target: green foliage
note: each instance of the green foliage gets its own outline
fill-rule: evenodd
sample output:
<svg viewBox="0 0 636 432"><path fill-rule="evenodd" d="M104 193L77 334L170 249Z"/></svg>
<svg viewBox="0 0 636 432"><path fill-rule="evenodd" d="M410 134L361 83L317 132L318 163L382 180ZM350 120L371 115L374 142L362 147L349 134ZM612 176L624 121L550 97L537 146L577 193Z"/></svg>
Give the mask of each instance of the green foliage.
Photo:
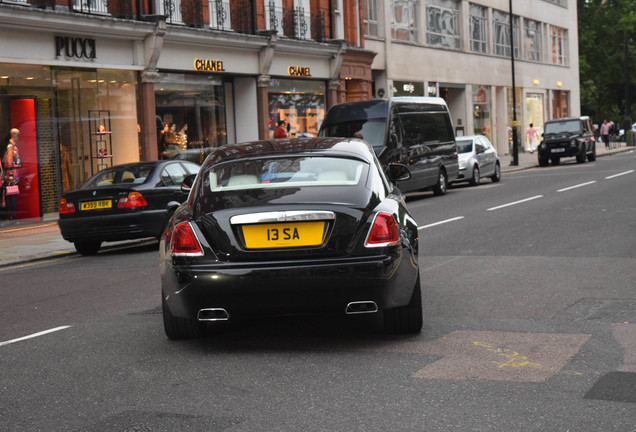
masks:
<svg viewBox="0 0 636 432"><path fill-rule="evenodd" d="M636 45L634 36L636 27L636 0L578 0L579 54L581 93L581 112L592 116L595 123L600 123L605 117L621 124L626 113L630 118L635 107L636 93L636 75L633 71L636 64ZM625 45L627 41L629 52L628 70L625 70ZM627 97L625 87L625 75L629 83L631 97ZM630 99L630 107L625 111L626 99Z"/></svg>

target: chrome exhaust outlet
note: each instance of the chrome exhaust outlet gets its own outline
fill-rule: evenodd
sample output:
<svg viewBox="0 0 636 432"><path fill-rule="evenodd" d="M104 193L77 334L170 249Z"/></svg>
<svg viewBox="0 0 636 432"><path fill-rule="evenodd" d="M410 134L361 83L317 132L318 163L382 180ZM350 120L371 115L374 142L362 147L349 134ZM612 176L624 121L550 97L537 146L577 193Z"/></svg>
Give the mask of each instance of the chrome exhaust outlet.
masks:
<svg viewBox="0 0 636 432"><path fill-rule="evenodd" d="M198 321L225 321L229 320L230 316L226 310L222 308L208 308L199 310L197 317Z"/></svg>
<svg viewBox="0 0 636 432"><path fill-rule="evenodd" d="M357 301L355 302L351 302L347 304L345 311L346 314L355 314L374 313L378 312L378 308L376 303L372 301Z"/></svg>

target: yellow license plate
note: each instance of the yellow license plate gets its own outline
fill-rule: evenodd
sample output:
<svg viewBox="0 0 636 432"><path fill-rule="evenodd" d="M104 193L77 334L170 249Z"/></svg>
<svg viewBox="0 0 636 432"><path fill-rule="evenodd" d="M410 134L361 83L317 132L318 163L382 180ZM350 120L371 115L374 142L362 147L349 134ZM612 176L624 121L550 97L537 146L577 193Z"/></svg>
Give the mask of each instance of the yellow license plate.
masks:
<svg viewBox="0 0 636 432"><path fill-rule="evenodd" d="M313 222L306 222L282 223L242 225L242 229L246 247L251 249L260 248L277 248L307 246L313 246L321 244L323 240L324 230L324 222Z"/></svg>
<svg viewBox="0 0 636 432"><path fill-rule="evenodd" d="M87 210L110 208L112 207L112 200L99 200L97 201L93 201L85 202L81 203L81 207L80 208L82 211Z"/></svg>

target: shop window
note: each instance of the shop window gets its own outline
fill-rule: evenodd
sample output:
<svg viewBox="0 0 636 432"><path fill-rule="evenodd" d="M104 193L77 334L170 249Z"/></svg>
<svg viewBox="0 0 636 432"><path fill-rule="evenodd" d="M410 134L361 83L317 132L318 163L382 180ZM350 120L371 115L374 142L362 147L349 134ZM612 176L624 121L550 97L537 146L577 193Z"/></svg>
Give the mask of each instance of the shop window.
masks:
<svg viewBox="0 0 636 432"><path fill-rule="evenodd" d="M324 118L325 108L325 86L323 82L295 80L271 80L268 99L270 116L269 120L270 138L274 138L276 129L284 122L285 136L290 137L315 137Z"/></svg>
<svg viewBox="0 0 636 432"><path fill-rule="evenodd" d="M473 111L474 133L477 134L481 134L486 136L490 139L492 139L491 132L491 117L490 86L473 86Z"/></svg>
<svg viewBox="0 0 636 432"><path fill-rule="evenodd" d="M159 74L159 79L155 84L155 96L157 131L157 138L159 146L159 154L167 158L185 149L215 147L227 144L227 133L225 111L225 98L222 80L216 77L190 74L165 74Z"/></svg>

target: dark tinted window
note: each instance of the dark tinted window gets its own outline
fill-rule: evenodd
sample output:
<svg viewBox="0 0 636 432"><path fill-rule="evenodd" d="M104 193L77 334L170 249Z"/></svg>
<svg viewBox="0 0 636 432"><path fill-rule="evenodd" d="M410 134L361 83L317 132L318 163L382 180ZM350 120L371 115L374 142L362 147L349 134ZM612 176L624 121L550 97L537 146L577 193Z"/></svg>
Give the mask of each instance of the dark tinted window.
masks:
<svg viewBox="0 0 636 432"><path fill-rule="evenodd" d="M581 125L580 120L576 119L570 119L572 120L555 121L546 123L545 125L544 134L556 133L571 132L576 132L580 131Z"/></svg>
<svg viewBox="0 0 636 432"><path fill-rule="evenodd" d="M454 135L448 114L444 112L411 112L407 113L401 113L400 117L404 133L404 145L409 147L425 143L446 142L454 140Z"/></svg>
<svg viewBox="0 0 636 432"><path fill-rule="evenodd" d="M384 140L386 119L382 118L375 118L373 119L365 119L336 123L324 124L320 132L320 136L331 137L359 138L363 139L373 146L377 147L385 145Z"/></svg>

